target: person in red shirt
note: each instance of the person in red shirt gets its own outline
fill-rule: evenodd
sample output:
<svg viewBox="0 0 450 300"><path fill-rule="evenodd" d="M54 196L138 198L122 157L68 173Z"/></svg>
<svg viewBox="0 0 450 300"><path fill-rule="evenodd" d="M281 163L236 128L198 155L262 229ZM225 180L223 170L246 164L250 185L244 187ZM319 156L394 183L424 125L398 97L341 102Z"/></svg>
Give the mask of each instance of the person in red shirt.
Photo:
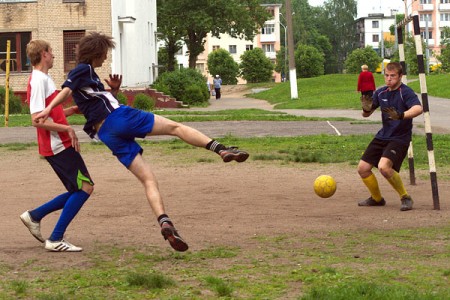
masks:
<svg viewBox="0 0 450 300"><path fill-rule="evenodd" d="M375 85L375 81L372 73L368 70L368 66L366 65L362 65L361 67L362 71L359 75L358 80L357 91L361 92L361 95L367 95L371 97L372 97L373 93L376 89Z"/></svg>

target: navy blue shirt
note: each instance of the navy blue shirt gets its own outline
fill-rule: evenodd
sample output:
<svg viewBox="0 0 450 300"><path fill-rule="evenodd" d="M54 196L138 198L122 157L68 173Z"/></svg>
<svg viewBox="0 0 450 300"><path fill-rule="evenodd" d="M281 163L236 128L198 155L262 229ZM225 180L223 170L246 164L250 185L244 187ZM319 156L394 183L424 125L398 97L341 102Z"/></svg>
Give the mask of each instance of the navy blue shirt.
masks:
<svg viewBox="0 0 450 300"><path fill-rule="evenodd" d="M95 136L96 132L94 126L105 119L114 110L119 107L118 101L111 93L106 91L99 77L95 72L91 65L83 63L79 63L74 69L69 72L67 80L63 83L62 88L67 87L72 90L72 96L76 104L87 120L83 130L92 138Z"/></svg>
<svg viewBox="0 0 450 300"><path fill-rule="evenodd" d="M396 90L390 91L386 85L375 92L373 96L373 108L379 108L381 109L390 107L394 107L399 112L404 112L416 105L421 105L421 103L414 91L403 83ZM383 126L375 137L382 140L395 140L404 143L408 143L411 141L412 133L413 119L393 120L389 119L389 115L382 111L382 122Z"/></svg>

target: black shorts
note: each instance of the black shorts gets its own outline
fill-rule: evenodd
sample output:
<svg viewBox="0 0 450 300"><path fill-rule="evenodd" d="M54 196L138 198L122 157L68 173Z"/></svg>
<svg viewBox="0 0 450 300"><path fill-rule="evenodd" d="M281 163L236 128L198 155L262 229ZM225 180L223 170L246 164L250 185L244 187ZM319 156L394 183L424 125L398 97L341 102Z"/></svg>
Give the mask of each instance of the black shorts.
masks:
<svg viewBox="0 0 450 300"><path fill-rule="evenodd" d="M361 94L364 95L369 95L371 98L373 95L373 91L371 90L367 91L362 91Z"/></svg>
<svg viewBox="0 0 450 300"><path fill-rule="evenodd" d="M404 159L406 157L409 146L408 144L401 143L397 141L390 141L382 140L374 138L370 143L363 154L361 160L373 165L373 166L378 167L379 162L382 156L392 161L393 165L393 169L399 172Z"/></svg>
<svg viewBox="0 0 450 300"><path fill-rule="evenodd" d="M83 180L93 185L94 184L88 172L85 164L79 152L76 152L73 147L69 147L63 151L53 156L47 156L45 157L69 193L70 192L75 192L81 189Z"/></svg>

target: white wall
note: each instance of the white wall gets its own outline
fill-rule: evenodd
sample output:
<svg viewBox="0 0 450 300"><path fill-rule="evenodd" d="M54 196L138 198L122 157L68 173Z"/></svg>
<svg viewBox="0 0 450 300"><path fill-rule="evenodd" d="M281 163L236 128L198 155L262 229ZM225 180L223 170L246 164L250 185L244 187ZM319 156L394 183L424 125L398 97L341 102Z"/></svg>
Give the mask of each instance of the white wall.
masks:
<svg viewBox="0 0 450 300"><path fill-rule="evenodd" d="M112 0L112 34L116 43L116 48L112 53L112 72L123 75L122 87L143 87L153 83L155 77L153 65L157 65L157 52L155 33L157 29L156 4L156 0L130 0L126 1L116 0ZM121 18L126 22L120 21Z"/></svg>

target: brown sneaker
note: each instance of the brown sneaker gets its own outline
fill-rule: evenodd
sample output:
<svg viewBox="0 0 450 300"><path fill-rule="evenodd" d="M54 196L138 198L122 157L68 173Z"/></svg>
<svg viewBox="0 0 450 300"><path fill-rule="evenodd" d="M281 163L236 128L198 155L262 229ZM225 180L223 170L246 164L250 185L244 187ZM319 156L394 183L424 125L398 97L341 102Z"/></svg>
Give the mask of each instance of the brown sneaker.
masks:
<svg viewBox="0 0 450 300"><path fill-rule="evenodd" d="M164 239L169 241L171 247L177 251L182 252L188 250L188 246L187 244L181 237L178 233L174 226L166 222L164 222L161 227L161 234L163 235Z"/></svg>
<svg viewBox="0 0 450 300"><path fill-rule="evenodd" d="M238 162L242 162L246 161L249 156L247 152L239 150L238 149L237 147L229 147L224 150L220 150L219 154L222 158L224 162L229 162L233 160L237 161Z"/></svg>
<svg viewBox="0 0 450 300"><path fill-rule="evenodd" d="M413 202L412 198L408 195L404 196L403 196L401 200L401 206L400 210L403 211L405 211L412 210L413 206Z"/></svg>
<svg viewBox="0 0 450 300"><path fill-rule="evenodd" d="M386 203L383 197L380 201L376 201L371 197L368 198L368 199L358 202L358 206L384 206Z"/></svg>

